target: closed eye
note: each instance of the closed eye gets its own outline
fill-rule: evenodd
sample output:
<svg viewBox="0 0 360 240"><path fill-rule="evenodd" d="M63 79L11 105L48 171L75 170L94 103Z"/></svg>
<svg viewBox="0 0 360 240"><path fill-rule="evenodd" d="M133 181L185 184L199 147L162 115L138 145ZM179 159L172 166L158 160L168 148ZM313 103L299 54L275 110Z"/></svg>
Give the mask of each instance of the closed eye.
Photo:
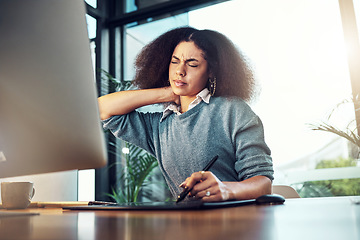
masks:
<svg viewBox="0 0 360 240"><path fill-rule="evenodd" d="M198 67L198 64L195 62L188 62L188 64L187 62L188 66L193 67Z"/></svg>
<svg viewBox="0 0 360 240"><path fill-rule="evenodd" d="M193 67L198 67L199 63L200 62L196 59L192 58L191 59L187 59L186 62L188 66Z"/></svg>
<svg viewBox="0 0 360 240"><path fill-rule="evenodd" d="M171 62L172 64L176 64L180 63L180 59L175 56L173 56Z"/></svg>
<svg viewBox="0 0 360 240"><path fill-rule="evenodd" d="M192 59L187 59L185 62L188 66L193 67L198 67L199 65L199 61L197 59L191 58ZM179 64L181 61L178 57L174 56L172 58L171 64Z"/></svg>

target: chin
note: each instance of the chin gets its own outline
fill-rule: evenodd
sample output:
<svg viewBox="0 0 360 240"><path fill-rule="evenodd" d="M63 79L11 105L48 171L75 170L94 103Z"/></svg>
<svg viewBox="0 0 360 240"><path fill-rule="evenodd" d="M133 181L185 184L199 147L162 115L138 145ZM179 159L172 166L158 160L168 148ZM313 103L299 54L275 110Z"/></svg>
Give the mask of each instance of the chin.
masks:
<svg viewBox="0 0 360 240"><path fill-rule="evenodd" d="M172 87L173 92L177 95L182 96L186 95L186 92L181 89L180 89L177 87Z"/></svg>

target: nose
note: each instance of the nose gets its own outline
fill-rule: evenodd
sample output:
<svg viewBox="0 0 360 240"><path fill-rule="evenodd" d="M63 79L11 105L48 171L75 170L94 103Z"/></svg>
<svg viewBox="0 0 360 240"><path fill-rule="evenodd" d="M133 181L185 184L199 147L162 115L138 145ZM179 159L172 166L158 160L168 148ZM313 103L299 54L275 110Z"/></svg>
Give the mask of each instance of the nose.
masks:
<svg viewBox="0 0 360 240"><path fill-rule="evenodd" d="M176 74L182 77L184 77L186 74L184 63L183 65L182 63L178 65L176 70Z"/></svg>

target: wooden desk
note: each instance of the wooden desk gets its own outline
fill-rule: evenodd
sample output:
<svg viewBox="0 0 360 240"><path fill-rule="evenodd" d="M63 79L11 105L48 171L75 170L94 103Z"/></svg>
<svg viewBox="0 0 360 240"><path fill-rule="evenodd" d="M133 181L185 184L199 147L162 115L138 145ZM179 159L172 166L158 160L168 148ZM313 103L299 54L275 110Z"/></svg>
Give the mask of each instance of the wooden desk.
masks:
<svg viewBox="0 0 360 240"><path fill-rule="evenodd" d="M41 213L36 216L12 217L0 218L0 239L41 239L52 240L83 239L87 240L100 239L121 239L130 240L137 239L141 240L152 239L187 240L191 239L218 240L245 239L243 240L279 239L292 240L297 239L356 240L360 239L360 205L352 203L349 198L343 197L335 198L301 199L288 199L284 205L260 206L255 205L212 210L190 211L63 211L59 208L47 209L27 209L21 211Z"/></svg>

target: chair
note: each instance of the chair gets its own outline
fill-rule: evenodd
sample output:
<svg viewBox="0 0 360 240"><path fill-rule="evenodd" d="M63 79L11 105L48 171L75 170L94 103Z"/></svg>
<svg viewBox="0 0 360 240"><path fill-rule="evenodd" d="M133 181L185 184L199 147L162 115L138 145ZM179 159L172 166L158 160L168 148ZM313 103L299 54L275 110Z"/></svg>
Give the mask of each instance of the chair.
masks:
<svg viewBox="0 0 360 240"><path fill-rule="evenodd" d="M273 185L272 188L272 192L273 194L277 194L281 195L285 198L300 198L300 196L296 191L295 189L290 186L286 185Z"/></svg>

